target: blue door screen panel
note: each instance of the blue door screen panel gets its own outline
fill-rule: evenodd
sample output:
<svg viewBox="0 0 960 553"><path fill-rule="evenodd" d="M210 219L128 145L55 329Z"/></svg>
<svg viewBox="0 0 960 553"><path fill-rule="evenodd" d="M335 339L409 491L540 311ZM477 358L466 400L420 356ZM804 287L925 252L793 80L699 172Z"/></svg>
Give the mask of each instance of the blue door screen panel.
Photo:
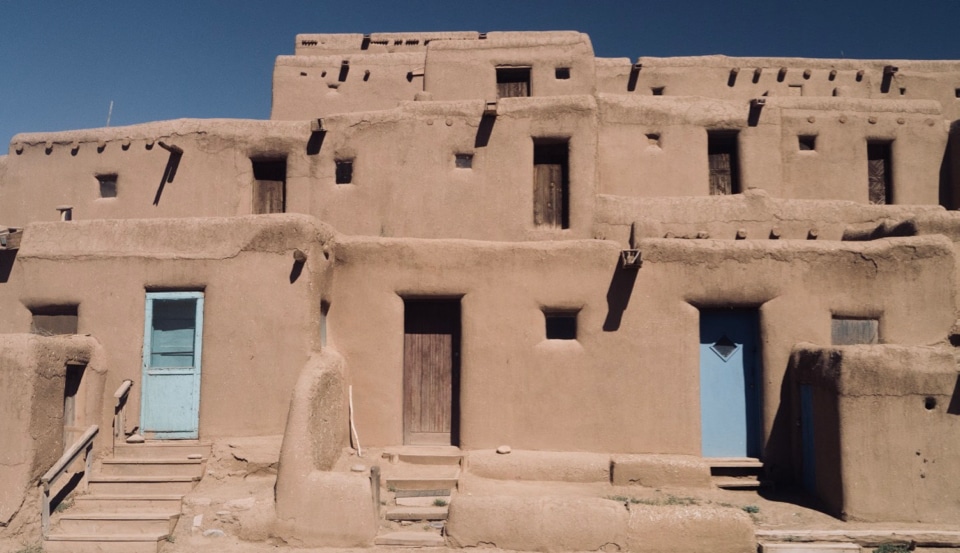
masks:
<svg viewBox="0 0 960 553"><path fill-rule="evenodd" d="M703 310L700 317L700 370L702 455L706 457L760 457L759 405L759 358L758 313L751 310Z"/></svg>
<svg viewBox="0 0 960 553"><path fill-rule="evenodd" d="M147 437L172 439L177 438L186 439L198 437L202 333L203 293L199 292L159 292L147 294L144 339L141 420L142 433Z"/></svg>

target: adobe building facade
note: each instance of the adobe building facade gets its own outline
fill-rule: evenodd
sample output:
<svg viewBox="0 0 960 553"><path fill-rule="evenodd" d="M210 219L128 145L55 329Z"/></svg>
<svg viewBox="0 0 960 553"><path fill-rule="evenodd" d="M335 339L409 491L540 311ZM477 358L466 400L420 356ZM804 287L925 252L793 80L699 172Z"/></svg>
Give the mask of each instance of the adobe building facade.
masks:
<svg viewBox="0 0 960 553"><path fill-rule="evenodd" d="M838 519L943 524L960 516L960 401L956 363L960 221L960 62L705 57L597 59L587 36L578 32L353 34L297 36L295 54L276 59L271 120L176 120L123 127L16 135L0 167L0 281L0 383L0 410L32 432L4 431L0 468L0 525L39 517L25 512L41 475L84 427L99 425L94 452L111 455L110 433L162 441L284 435L276 486L275 532L291 542L308 545L372 545L378 532L380 481L344 468L350 444L415 456L417 447L456 451L467 474L512 480L597 480L625 486L658 483L723 486L749 468L766 484L800 487ZM445 535L447 546L493 543L511 549L595 549L609 542L634 551L654 546L636 537L657 528L683 528L684 510L630 511L606 499L537 499L453 495ZM755 547L749 517L699 512L706 528L732 552ZM544 517L536 532L496 524L490 513L534 513ZM115 389L132 380L121 428L115 428ZM594 518L590 531L565 525L565 507Z"/></svg>

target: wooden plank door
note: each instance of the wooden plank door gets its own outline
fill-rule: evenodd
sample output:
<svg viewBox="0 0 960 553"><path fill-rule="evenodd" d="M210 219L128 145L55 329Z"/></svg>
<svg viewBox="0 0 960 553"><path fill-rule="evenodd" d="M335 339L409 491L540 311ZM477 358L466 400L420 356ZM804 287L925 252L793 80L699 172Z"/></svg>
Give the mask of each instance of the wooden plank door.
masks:
<svg viewBox="0 0 960 553"><path fill-rule="evenodd" d="M728 195L733 193L733 183L731 157L730 152L722 152L718 153L709 153L709 160L710 190L710 195Z"/></svg>
<svg viewBox="0 0 960 553"><path fill-rule="evenodd" d="M405 305L404 370L404 443L414 445L456 445L457 439L456 417L457 389L459 371L460 313L459 300L406 300Z"/></svg>
<svg viewBox="0 0 960 553"><path fill-rule="evenodd" d="M758 313L753 310L703 310L700 315L700 386L702 433L702 456L707 457L760 457L760 414Z"/></svg>
<svg viewBox="0 0 960 553"><path fill-rule="evenodd" d="M563 222L563 164L539 163L535 166L534 191L534 222L537 227L562 228Z"/></svg>
<svg viewBox="0 0 960 553"><path fill-rule="evenodd" d="M868 171L869 203L880 205L892 203L892 196L890 187L891 181L891 153L890 142L868 143Z"/></svg>
<svg viewBox="0 0 960 553"><path fill-rule="evenodd" d="M203 292L161 292L147 293L141 392L141 432L145 437L160 439L194 439L198 437L203 311Z"/></svg>

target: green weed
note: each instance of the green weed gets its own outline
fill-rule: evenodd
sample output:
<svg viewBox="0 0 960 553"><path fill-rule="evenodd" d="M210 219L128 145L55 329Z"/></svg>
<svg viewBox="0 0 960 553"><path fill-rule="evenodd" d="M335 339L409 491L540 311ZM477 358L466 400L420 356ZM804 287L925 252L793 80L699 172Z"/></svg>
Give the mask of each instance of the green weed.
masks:
<svg viewBox="0 0 960 553"><path fill-rule="evenodd" d="M448 505L448 504L446 500L441 498L438 498L433 501L433 505L436 507L443 507Z"/></svg>

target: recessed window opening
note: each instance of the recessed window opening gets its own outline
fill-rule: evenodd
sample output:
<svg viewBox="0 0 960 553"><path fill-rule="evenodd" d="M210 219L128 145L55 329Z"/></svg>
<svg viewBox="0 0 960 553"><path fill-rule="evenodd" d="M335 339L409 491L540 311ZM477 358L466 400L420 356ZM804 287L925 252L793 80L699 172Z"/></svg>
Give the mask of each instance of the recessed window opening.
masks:
<svg viewBox="0 0 960 553"><path fill-rule="evenodd" d="M900 87L899 89L900 95L905 95L906 93L906 88L904 87Z"/></svg>
<svg viewBox="0 0 960 553"><path fill-rule="evenodd" d="M270 159L251 159L254 177L253 196L253 214L281 213L285 211L286 158L272 158Z"/></svg>
<svg viewBox="0 0 960 553"><path fill-rule="evenodd" d="M461 169L472 169L473 154L464 153L455 154L455 167Z"/></svg>
<svg viewBox="0 0 960 553"><path fill-rule="evenodd" d="M551 340L577 340L577 321L578 311L574 310L544 310L546 339Z"/></svg>
<svg viewBox="0 0 960 553"><path fill-rule="evenodd" d="M708 131L708 148L710 191L710 195L720 195L737 194L741 192L738 153L738 133L734 131Z"/></svg>
<svg viewBox="0 0 960 553"><path fill-rule="evenodd" d="M557 67L555 70L555 78L559 80L565 80L570 79L570 68L566 67Z"/></svg>
<svg viewBox="0 0 960 553"><path fill-rule="evenodd" d="M354 159L339 159L335 161L336 167L336 184L348 184L352 183L353 175L353 171Z"/></svg>
<svg viewBox="0 0 960 553"><path fill-rule="evenodd" d="M534 139L534 188L533 192L534 222L536 227L565 229L569 228L569 145L567 140L559 139Z"/></svg>
<svg viewBox="0 0 960 553"><path fill-rule="evenodd" d="M31 308L32 318L30 333L45 336L78 334L78 305L51 305Z"/></svg>
<svg viewBox="0 0 960 553"><path fill-rule="evenodd" d="M496 77L498 98L515 97L526 97L530 96L530 78L531 68L527 67L496 67Z"/></svg>
<svg viewBox="0 0 960 553"><path fill-rule="evenodd" d="M959 99L960 99L960 88L956 88L955 91L955 97Z"/></svg>
<svg viewBox="0 0 960 553"><path fill-rule="evenodd" d="M878 205L893 204L892 180L892 143L888 141L868 141L867 146L868 169L869 203Z"/></svg>
<svg viewBox="0 0 960 553"><path fill-rule="evenodd" d="M659 86L657 87L651 87L651 91L652 95L656 96L660 96L664 95L665 87L663 86Z"/></svg>
<svg viewBox="0 0 960 553"><path fill-rule="evenodd" d="M788 85L788 96L803 96L803 85Z"/></svg>
<svg viewBox="0 0 960 553"><path fill-rule="evenodd" d="M660 145L661 136L660 133L648 133L645 135L650 146L655 146L659 147Z"/></svg>
<svg viewBox="0 0 960 553"><path fill-rule="evenodd" d="M816 148L816 135L798 135L798 142L799 150L804 151L814 151Z"/></svg>
<svg viewBox="0 0 960 553"><path fill-rule="evenodd" d="M117 195L117 187L118 175L114 173L112 174L103 174L96 177L99 183L99 194L101 198L115 198Z"/></svg>
<svg viewBox="0 0 960 553"><path fill-rule="evenodd" d="M879 320L871 318L859 318L853 317L833 316L831 323L831 333L832 345L879 344Z"/></svg>

